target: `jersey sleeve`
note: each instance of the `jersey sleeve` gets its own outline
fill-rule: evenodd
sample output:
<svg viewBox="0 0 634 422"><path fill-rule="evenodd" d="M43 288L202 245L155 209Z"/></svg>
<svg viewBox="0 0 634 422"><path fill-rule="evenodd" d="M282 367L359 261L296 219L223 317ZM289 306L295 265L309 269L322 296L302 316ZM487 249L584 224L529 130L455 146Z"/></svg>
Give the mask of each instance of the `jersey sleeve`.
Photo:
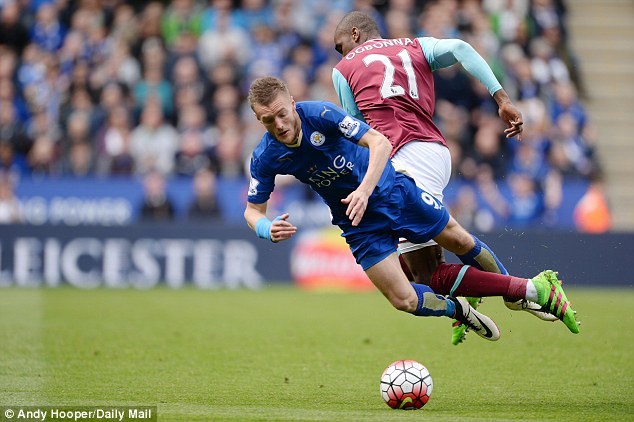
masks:
<svg viewBox="0 0 634 422"><path fill-rule="evenodd" d="M319 125L327 139L341 139L342 137L357 144L363 136L371 127L364 122L353 117L337 106L329 102L324 102L324 111L320 114Z"/></svg>
<svg viewBox="0 0 634 422"><path fill-rule="evenodd" d="M357 119L365 122L364 118L355 101L353 93L347 81L338 69L334 68L332 74L333 84L343 109L350 115Z"/></svg>
<svg viewBox="0 0 634 422"><path fill-rule="evenodd" d="M275 175L266 169L262 159L260 156L252 156L250 163L250 170L251 176L249 184L247 200L252 203L261 204L268 201L275 185Z"/></svg>
<svg viewBox="0 0 634 422"><path fill-rule="evenodd" d="M419 37L418 39L424 54L432 70L436 70L447 67L459 62L469 73L480 81L487 89L490 95L503 88L486 62L475 50L470 44L458 39L439 39L431 37Z"/></svg>

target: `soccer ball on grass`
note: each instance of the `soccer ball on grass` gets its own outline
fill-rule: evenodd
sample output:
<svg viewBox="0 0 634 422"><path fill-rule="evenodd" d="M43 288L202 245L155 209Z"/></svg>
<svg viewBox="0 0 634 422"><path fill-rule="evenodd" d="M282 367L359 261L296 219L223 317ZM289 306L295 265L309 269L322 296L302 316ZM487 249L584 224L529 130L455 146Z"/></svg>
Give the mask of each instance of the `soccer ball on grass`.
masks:
<svg viewBox="0 0 634 422"><path fill-rule="evenodd" d="M433 383L431 376L427 368L420 363L412 360L399 360L391 364L386 368L381 377L380 388L382 397L389 407L396 409L405 409L409 410L418 409L424 406L428 401L432 393Z"/></svg>

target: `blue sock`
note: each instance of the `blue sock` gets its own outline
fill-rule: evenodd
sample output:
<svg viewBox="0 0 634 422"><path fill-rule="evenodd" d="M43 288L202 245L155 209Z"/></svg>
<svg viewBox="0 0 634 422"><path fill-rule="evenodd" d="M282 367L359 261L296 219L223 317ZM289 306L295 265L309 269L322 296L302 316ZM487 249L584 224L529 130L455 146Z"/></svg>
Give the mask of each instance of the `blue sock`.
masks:
<svg viewBox="0 0 634 422"><path fill-rule="evenodd" d="M508 271L506 269L493 252L485 243L479 240L476 236L472 235L476 246L463 255L458 255L458 258L466 265L470 265L480 270L498 274L508 275Z"/></svg>
<svg viewBox="0 0 634 422"><path fill-rule="evenodd" d="M438 295L427 285L412 283L412 285L415 290L418 297L418 303L416 311L413 314L417 316L453 316L455 312L455 304L451 300L444 297L445 296Z"/></svg>

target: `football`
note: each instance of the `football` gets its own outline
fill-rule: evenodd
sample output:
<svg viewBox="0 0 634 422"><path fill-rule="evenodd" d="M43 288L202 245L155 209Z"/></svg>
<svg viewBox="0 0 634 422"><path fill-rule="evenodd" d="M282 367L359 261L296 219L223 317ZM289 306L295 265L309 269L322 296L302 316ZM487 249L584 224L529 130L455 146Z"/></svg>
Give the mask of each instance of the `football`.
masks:
<svg viewBox="0 0 634 422"><path fill-rule="evenodd" d="M380 389L383 400L393 409L404 409L408 410L419 409L425 405L429 400L432 392L433 384L432 378L427 368L419 362L411 360L399 360L389 365L384 371L381 377L380 385Z"/></svg>

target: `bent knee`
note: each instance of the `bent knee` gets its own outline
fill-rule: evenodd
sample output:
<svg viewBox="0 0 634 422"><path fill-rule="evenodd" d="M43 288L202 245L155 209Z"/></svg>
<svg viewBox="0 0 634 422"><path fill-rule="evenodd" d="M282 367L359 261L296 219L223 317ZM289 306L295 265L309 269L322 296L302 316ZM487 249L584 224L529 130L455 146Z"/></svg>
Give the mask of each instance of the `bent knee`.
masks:
<svg viewBox="0 0 634 422"><path fill-rule="evenodd" d="M463 230L456 230L448 233L439 243L446 249L450 251L455 254L462 254L466 253L474 247L475 243L472 236L467 232Z"/></svg>
<svg viewBox="0 0 634 422"><path fill-rule="evenodd" d="M417 307L418 302L417 298L408 297L406 298L392 297L388 299L394 308L400 311L411 313L415 312Z"/></svg>

